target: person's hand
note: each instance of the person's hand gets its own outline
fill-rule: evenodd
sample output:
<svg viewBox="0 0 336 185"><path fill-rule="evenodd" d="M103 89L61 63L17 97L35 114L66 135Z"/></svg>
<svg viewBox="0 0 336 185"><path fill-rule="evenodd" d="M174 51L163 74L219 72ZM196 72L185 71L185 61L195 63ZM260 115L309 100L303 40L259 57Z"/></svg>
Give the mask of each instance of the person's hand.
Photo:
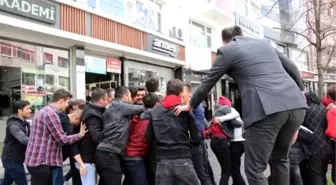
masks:
<svg viewBox="0 0 336 185"><path fill-rule="evenodd" d="M86 168L84 164L81 164L80 167L79 171L81 176L85 176L86 174Z"/></svg>
<svg viewBox="0 0 336 185"><path fill-rule="evenodd" d="M293 137L291 141L291 145L293 145L296 141L298 137L299 131L296 131L296 132Z"/></svg>
<svg viewBox="0 0 336 185"><path fill-rule="evenodd" d="M220 124L221 123L219 117L214 117L211 122L213 123L211 124Z"/></svg>
<svg viewBox="0 0 336 185"><path fill-rule="evenodd" d="M86 125L82 122L80 126L80 130L79 135L80 133L81 137L84 137L88 130L87 131Z"/></svg>
<svg viewBox="0 0 336 185"><path fill-rule="evenodd" d="M178 115L182 112L187 112L191 111L191 107L188 103L187 105L180 105L175 107L174 109L174 113L177 115Z"/></svg>

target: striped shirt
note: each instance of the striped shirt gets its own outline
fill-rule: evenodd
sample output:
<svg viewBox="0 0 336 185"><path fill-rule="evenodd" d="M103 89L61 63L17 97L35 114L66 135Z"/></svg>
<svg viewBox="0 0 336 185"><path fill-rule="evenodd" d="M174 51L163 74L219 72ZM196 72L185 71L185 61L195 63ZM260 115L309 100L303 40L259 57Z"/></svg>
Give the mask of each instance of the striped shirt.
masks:
<svg viewBox="0 0 336 185"><path fill-rule="evenodd" d="M80 140L81 138L80 134L73 135L67 136L64 132L62 128L60 120L56 109L54 105L50 105L41 109L39 113L35 117L31 126L31 132L28 143L25 156L25 164L29 167L33 167L43 165L52 166L56 166L61 167L63 163L62 154L62 146L67 143L73 143Z"/></svg>

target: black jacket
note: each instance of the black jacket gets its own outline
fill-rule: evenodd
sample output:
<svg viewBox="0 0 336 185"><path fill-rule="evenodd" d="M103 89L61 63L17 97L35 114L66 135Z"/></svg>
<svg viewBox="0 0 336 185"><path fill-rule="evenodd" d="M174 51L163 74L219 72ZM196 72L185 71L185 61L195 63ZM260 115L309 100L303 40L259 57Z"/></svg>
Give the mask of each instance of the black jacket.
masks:
<svg viewBox="0 0 336 185"><path fill-rule="evenodd" d="M28 142L30 131L30 127L29 123L25 121L20 119L15 113L8 118L7 122L5 139L4 140L4 145L2 153L2 159L3 159L9 162L16 163L23 163L25 158L25 153Z"/></svg>
<svg viewBox="0 0 336 185"><path fill-rule="evenodd" d="M78 144L65 144L67 145L63 145L62 149L63 161L64 161L69 157L73 157L79 154L80 154L79 148ZM74 128L71 124L69 118L67 114L63 112L60 112L59 115L62 127L64 132L68 135L72 135L75 133Z"/></svg>
<svg viewBox="0 0 336 185"><path fill-rule="evenodd" d="M142 105L135 105L128 103L116 98L112 102L106 111L103 116L104 120L104 128L101 136L101 140L98 146L97 150L102 150L114 153L123 155L125 149L127 144L130 130L130 116L139 114L145 111L145 107Z"/></svg>
<svg viewBox="0 0 336 185"><path fill-rule="evenodd" d="M152 110L151 115L151 119L148 127L146 133L146 137L153 147L154 155L156 156L156 160L164 159L168 159L191 158L191 150L190 143L195 145L199 145L201 140L198 129L195 123L193 116L188 112L183 112L178 116L175 115L173 111L173 107L167 109L160 105Z"/></svg>
<svg viewBox="0 0 336 185"><path fill-rule="evenodd" d="M314 139L310 142L302 143L306 154L317 155L323 157L330 154L331 152L331 143L330 139L326 136L325 131L327 127L327 122L326 117L327 111L324 107L320 105L321 101L317 93L313 92L309 92L305 94L308 106L303 124L302 125L306 127L314 133L313 135ZM300 138L300 133L299 135L299 140Z"/></svg>
<svg viewBox="0 0 336 185"><path fill-rule="evenodd" d="M105 110L105 107L103 107L96 105L92 103L89 103L84 109L82 114L81 119L86 126L88 130L88 131L84 137L83 137L79 143L79 146L80 154L84 163L95 163L95 153L96 149L101 137L101 133L103 129L103 114ZM77 129L77 132L79 132L79 129Z"/></svg>
<svg viewBox="0 0 336 185"><path fill-rule="evenodd" d="M239 121L235 119L232 120L223 122L221 125L224 132L230 139L234 138L234 128L238 128L243 127L243 122ZM230 107L217 105L215 108L214 116L212 117L220 117L228 114L231 113L231 109Z"/></svg>

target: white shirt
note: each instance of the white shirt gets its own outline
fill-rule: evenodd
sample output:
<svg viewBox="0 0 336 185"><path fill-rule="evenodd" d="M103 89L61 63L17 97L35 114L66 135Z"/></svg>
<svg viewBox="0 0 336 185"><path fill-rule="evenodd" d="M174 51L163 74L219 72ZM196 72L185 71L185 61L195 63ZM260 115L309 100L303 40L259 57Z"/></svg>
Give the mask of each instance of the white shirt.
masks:
<svg viewBox="0 0 336 185"><path fill-rule="evenodd" d="M222 122L223 122L235 119L238 121L243 122L240 117L239 113L233 108L231 106L231 113L228 114L223 116L219 117L219 121ZM234 138L230 140L232 141L230 142L235 142L244 141L246 140L242 137L243 133L243 127L238 127L234 128Z"/></svg>

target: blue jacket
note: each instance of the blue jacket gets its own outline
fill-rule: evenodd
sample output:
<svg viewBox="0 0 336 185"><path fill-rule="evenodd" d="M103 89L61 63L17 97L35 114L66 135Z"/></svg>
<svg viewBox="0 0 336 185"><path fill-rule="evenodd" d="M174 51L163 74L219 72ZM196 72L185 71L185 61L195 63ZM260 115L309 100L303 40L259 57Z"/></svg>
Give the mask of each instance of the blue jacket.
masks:
<svg viewBox="0 0 336 185"><path fill-rule="evenodd" d="M205 117L204 113L204 109L202 105L200 104L197 108L192 111L196 124L196 125L199 130L199 135L200 135L202 139L205 139L201 136L203 135L202 132L205 127L204 126Z"/></svg>

